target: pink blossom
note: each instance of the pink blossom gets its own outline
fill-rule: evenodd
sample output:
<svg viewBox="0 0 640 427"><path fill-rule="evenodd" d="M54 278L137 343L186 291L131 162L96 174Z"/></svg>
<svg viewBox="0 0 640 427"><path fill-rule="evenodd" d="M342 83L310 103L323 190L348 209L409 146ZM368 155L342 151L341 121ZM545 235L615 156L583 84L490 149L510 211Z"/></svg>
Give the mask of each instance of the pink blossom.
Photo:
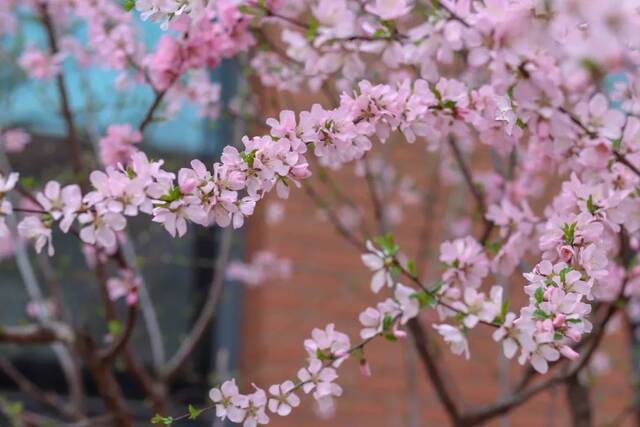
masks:
<svg viewBox="0 0 640 427"><path fill-rule="evenodd" d="M23 129L17 128L5 130L0 136L0 145L2 145L7 153L19 153L23 151L26 146L31 142L31 138L30 134Z"/></svg>
<svg viewBox="0 0 640 427"><path fill-rule="evenodd" d="M142 136L140 132L132 129L131 125L127 124L123 125L112 125L108 127L106 135L99 140L101 162L106 166L116 166L119 164L128 164L133 154L138 151L135 145L142 140Z"/></svg>
<svg viewBox="0 0 640 427"><path fill-rule="evenodd" d="M21 221L18 226L18 232L20 236L28 240L35 240L35 249L39 254L46 245L48 247L47 252L49 256L53 256L55 252L52 243L52 230L37 216L28 216Z"/></svg>
<svg viewBox="0 0 640 427"><path fill-rule="evenodd" d="M110 300L115 301L124 297L128 305L131 306L137 304L138 298L137 290L141 282L141 278L137 276L129 270L122 270L120 273L120 277L116 278L110 278L107 282L107 288Z"/></svg>
<svg viewBox="0 0 640 427"><path fill-rule="evenodd" d="M481 285L482 279L489 273L489 264L482 247L471 237L467 236L450 242L444 242L440 248L440 260L448 266L443 276L443 280L457 285L477 288Z"/></svg>
<svg viewBox="0 0 640 427"><path fill-rule="evenodd" d="M368 4L366 7L367 11L378 16L384 20L392 20L403 16L409 13L412 8L407 0L376 0L374 5Z"/></svg>
<svg viewBox="0 0 640 427"><path fill-rule="evenodd" d="M294 393L295 386L293 382L288 380L280 384L276 384L269 387L269 392L272 397L269 399L268 406L270 411L281 416L286 416L290 414L293 408L299 406L300 400L298 396Z"/></svg>
<svg viewBox="0 0 640 427"><path fill-rule="evenodd" d="M61 64L64 58L64 54L51 55L33 47L30 48L21 55L19 59L19 64L31 78L39 80L49 80L58 75L61 70Z"/></svg>

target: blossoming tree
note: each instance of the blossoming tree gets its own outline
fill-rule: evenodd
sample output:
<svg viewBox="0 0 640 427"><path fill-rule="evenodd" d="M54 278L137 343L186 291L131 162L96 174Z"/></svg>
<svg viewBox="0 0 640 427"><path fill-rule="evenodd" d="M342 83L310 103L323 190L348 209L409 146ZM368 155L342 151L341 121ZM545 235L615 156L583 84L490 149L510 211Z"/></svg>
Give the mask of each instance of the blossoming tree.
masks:
<svg viewBox="0 0 640 427"><path fill-rule="evenodd" d="M51 310L34 308L34 324L0 327L0 343L51 344L89 369L107 409L106 425L133 426L132 416L112 369L119 358L144 390L155 413L152 423L168 425L206 412L245 426L256 426L290 414L308 394L321 411L329 411L342 393L338 373L352 358L369 374L365 350L372 340L396 341L410 334L425 371L453 426L477 425L503 415L556 384L566 383L574 397L586 393L578 378L597 351L609 321L619 312L637 313L640 271L635 267L640 226L640 77L639 0L574 0L125 0L5 0L0 3L0 33L11 38L25 14L33 18L47 35L45 44L25 47L16 63L31 79L49 82L57 91L72 178L45 181L35 190L20 181L20 171L11 170L11 156L28 144L29 134L11 127L2 132L3 165L0 174L0 236L32 242L36 251L55 256L54 234L72 234L91 256L86 268L101 276L105 266L117 266L120 275L100 281L108 320L117 320L116 305L129 307L121 328L106 345ZM309 357L281 383L242 390L233 378L210 390L211 404L171 417L167 389L206 332L219 298L222 275L218 272L195 326L174 355L151 372L141 365L129 342L140 311L154 309L140 297L145 282L125 248L128 222L139 216L167 230L167 238L180 238L196 225L238 229L270 192L283 199L302 186L348 245L356 247L371 275L370 291L380 298L376 305L362 308L360 337L350 337L336 330L329 317L303 344ZM170 117L184 100L193 103L204 117L219 115L220 86L209 81L207 71L234 56L246 61L259 84L280 91L322 90L333 105L315 105L296 113L283 107L277 118L266 119L267 133L228 142L219 161L210 166L197 159L174 172L144 154L145 131L160 113ZM465 187L473 201L461 237L441 243L439 258L444 270L437 277L425 275L418 261L395 242L391 232L403 206L418 203L425 192L409 174L380 154L391 140L421 145L438 159L439 173L433 179ZM115 87L124 92L135 86L148 86L155 95L140 123L112 123L98 140L99 168L87 171L81 131L70 103L64 63L69 61L118 71ZM470 358L474 353L466 338L478 328L490 328L495 345L526 368L507 396L480 406L463 407L434 359L424 334L434 329L455 355ZM373 224L364 223L361 207L334 188L336 204L322 199L309 183L314 179L330 182L335 170L352 166L371 191ZM255 286L270 276L287 276L292 266L271 253L259 253L250 264L230 264L226 274ZM78 394L71 393L69 404L48 400L66 420L86 420ZM141 42L138 18L155 22L165 33L152 48ZM588 399L570 399L574 425L592 425ZM524 305L510 303L499 282L518 279ZM468 157L481 152L492 153L495 168L488 170ZM221 240L220 272L227 263L230 233ZM440 320L427 326L421 315L433 309ZM43 303L42 291L30 289L34 305ZM73 30L79 22L87 28L82 38ZM276 221L281 214L276 208L266 219Z"/></svg>

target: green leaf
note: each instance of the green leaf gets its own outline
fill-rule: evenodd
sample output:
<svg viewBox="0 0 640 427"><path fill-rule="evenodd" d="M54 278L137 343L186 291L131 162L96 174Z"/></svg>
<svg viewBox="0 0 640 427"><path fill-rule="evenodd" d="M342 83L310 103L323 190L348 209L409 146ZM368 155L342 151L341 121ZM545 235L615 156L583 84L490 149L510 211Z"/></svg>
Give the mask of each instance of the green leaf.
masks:
<svg viewBox="0 0 640 427"><path fill-rule="evenodd" d="M444 282L440 281L438 281L429 290L432 295L437 295L444 285Z"/></svg>
<svg viewBox="0 0 640 427"><path fill-rule="evenodd" d="M393 236L391 233L384 236L379 236L374 239L378 246L387 254L393 256L399 252L399 246L395 244Z"/></svg>
<svg viewBox="0 0 640 427"><path fill-rule="evenodd" d="M564 232L563 238L564 242L568 245L573 245L577 223L573 223L569 224L565 224L563 227L563 234Z"/></svg>
<svg viewBox="0 0 640 427"><path fill-rule="evenodd" d="M125 11L130 12L135 6L135 0L125 0L123 4L123 7Z"/></svg>
<svg viewBox="0 0 640 427"><path fill-rule="evenodd" d="M562 333L558 331L555 331L554 336L554 340L559 341L557 340L561 340L564 337Z"/></svg>
<svg viewBox="0 0 640 427"><path fill-rule="evenodd" d="M407 269L412 276L417 277L417 272L415 262L411 259L410 258L407 262Z"/></svg>
<svg viewBox="0 0 640 427"><path fill-rule="evenodd" d="M442 103L442 107L446 109L454 109L456 106L456 101L451 100L447 100Z"/></svg>
<svg viewBox="0 0 640 427"><path fill-rule="evenodd" d="M388 38L389 36L389 35L386 29L378 29L373 33L373 37L376 38Z"/></svg>
<svg viewBox="0 0 640 427"><path fill-rule="evenodd" d="M572 271L572 268L568 266L564 268L559 272L559 276L562 282L565 282L566 278L566 274L571 271Z"/></svg>
<svg viewBox="0 0 640 427"><path fill-rule="evenodd" d="M614 152L616 152L620 151L622 143L622 138L612 139L612 147Z"/></svg>
<svg viewBox="0 0 640 427"><path fill-rule="evenodd" d="M255 149L250 152L249 153L245 152L240 153L240 156L250 168L253 168L253 166L255 158L257 151L257 149Z"/></svg>
<svg viewBox="0 0 640 427"><path fill-rule="evenodd" d="M540 287L541 288L537 288L534 295L535 297L536 303L541 304L539 303L543 302L544 296L544 292L542 288Z"/></svg>
<svg viewBox="0 0 640 427"><path fill-rule="evenodd" d="M156 414L151 420L152 425L153 424L160 425L165 425L169 426L173 424L174 420L173 417L164 417L158 414Z"/></svg>
<svg viewBox="0 0 640 427"><path fill-rule="evenodd" d="M442 95L435 85L431 85L431 90L439 103L440 102L442 101Z"/></svg>
<svg viewBox="0 0 640 427"><path fill-rule="evenodd" d="M415 299L419 301L421 308L428 307L432 307L437 305L437 299L431 294L423 290L410 295L410 299Z"/></svg>
<svg viewBox="0 0 640 427"><path fill-rule="evenodd" d="M495 255L499 252L502 246L502 242L499 240L498 240L491 242L487 242L485 245L485 249L490 253Z"/></svg>
<svg viewBox="0 0 640 427"><path fill-rule="evenodd" d="M136 174L132 167L128 165L126 168L126 173L129 178L130 179L134 179L136 176Z"/></svg>
<svg viewBox="0 0 640 427"><path fill-rule="evenodd" d="M331 354L324 351L320 349L317 349L316 352L316 356L319 360L324 361L331 360Z"/></svg>
<svg viewBox="0 0 640 427"><path fill-rule="evenodd" d="M107 323L107 327L109 334L113 335L117 335L121 332L122 328L122 324L117 320L112 320Z"/></svg>
<svg viewBox="0 0 640 427"><path fill-rule="evenodd" d="M311 15L310 20L309 18L308 28L305 33L305 38L306 36L307 40L312 41L317 37L319 25L319 21L317 19L314 15Z"/></svg>
<svg viewBox="0 0 640 427"><path fill-rule="evenodd" d="M509 309L510 303L508 299L504 299L502 303L501 310L499 314L494 320L495 323L497 323L501 325L503 324L506 318L506 316L509 311Z"/></svg>
<svg viewBox="0 0 640 427"><path fill-rule="evenodd" d="M391 342L393 342L397 341L397 337L391 332L387 331L388 332L383 332L382 336L387 340Z"/></svg>
<svg viewBox="0 0 640 427"><path fill-rule="evenodd" d="M237 8L241 13L254 16L259 17L265 16L265 11L263 8L255 7L247 5L241 5Z"/></svg>
<svg viewBox="0 0 640 427"><path fill-rule="evenodd" d="M36 182L35 178L31 176L21 176L19 180L21 186L27 189L31 189L35 186Z"/></svg>
<svg viewBox="0 0 640 427"><path fill-rule="evenodd" d="M527 127L525 123L521 118L517 118L516 121L516 125L522 129L524 130Z"/></svg>
<svg viewBox="0 0 640 427"><path fill-rule="evenodd" d="M194 406L190 404L188 407L189 414L189 418L188 419L192 420L196 420L204 410L195 408Z"/></svg>
<svg viewBox="0 0 640 427"><path fill-rule="evenodd" d="M383 319L383 331L389 331L390 329L393 324L393 318L389 315L387 313Z"/></svg>
<svg viewBox="0 0 640 427"><path fill-rule="evenodd" d="M544 320L548 318L549 317L546 312L539 308L538 308L534 311L533 316L533 317L538 319L540 320Z"/></svg>
<svg viewBox="0 0 640 427"><path fill-rule="evenodd" d="M10 402L12 403L8 403L5 407L5 411L6 411L8 416L12 418L15 418L20 416L20 415L23 411L23 404L20 402Z"/></svg>
<svg viewBox="0 0 640 427"><path fill-rule="evenodd" d="M160 201L161 200L167 203L171 203L172 202L180 199L182 195L180 190L179 187L172 187L170 191L166 194L160 197Z"/></svg>
<svg viewBox="0 0 640 427"><path fill-rule="evenodd" d="M593 216L595 213L600 207L593 202L593 196L591 195L589 195L589 197L587 201L587 207L589 211Z"/></svg>

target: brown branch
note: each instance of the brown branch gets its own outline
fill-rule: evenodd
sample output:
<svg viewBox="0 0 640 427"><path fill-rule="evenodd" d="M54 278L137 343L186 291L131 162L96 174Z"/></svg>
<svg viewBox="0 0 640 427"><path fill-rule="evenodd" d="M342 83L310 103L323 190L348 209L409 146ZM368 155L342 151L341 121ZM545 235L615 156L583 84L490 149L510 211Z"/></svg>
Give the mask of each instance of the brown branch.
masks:
<svg viewBox="0 0 640 427"><path fill-rule="evenodd" d="M465 27L469 28L472 26L467 21L451 9L445 4L441 2L438 2L439 7L440 7L446 11L452 18L453 19L459 22L465 26Z"/></svg>
<svg viewBox="0 0 640 427"><path fill-rule="evenodd" d="M161 383L154 380L148 373L136 354L132 350L128 341L121 351L126 369L140 386L144 392L151 400L155 411L159 412L164 411L166 404L166 390ZM94 271L99 282L100 286L100 292L107 320L112 321L117 320L116 308L114 303L110 300L106 285L106 272L102 263L98 263ZM129 267L123 256L119 263L124 268Z"/></svg>
<svg viewBox="0 0 640 427"><path fill-rule="evenodd" d="M203 337L216 312L224 288L225 268L229 258L232 246L233 238L233 233L231 229L225 228L222 234L222 239L219 248L219 253L215 263L214 276L210 286L206 301L192 329L175 354L161 370L160 375L164 382L170 382L184 365Z"/></svg>
<svg viewBox="0 0 640 427"><path fill-rule="evenodd" d="M455 159L462 173L467 186L476 202L477 208L481 215L484 224L484 228L479 241L484 247L494 227L494 223L485 217L487 210L484 196L480 190L475 184L469 168L466 163L462 154L452 135L448 136L448 142Z"/></svg>
<svg viewBox="0 0 640 427"><path fill-rule="evenodd" d="M379 231L382 235L387 232L387 227L384 210L383 202L378 192L378 188L376 186L375 178L372 173L368 162L366 156L362 160L364 165L365 179L369 193Z"/></svg>
<svg viewBox="0 0 640 427"><path fill-rule="evenodd" d="M39 387L22 374L12 363L4 359L0 359L0 370L16 384L21 391L36 401L44 404L58 411L66 417L73 420L78 418L75 413L57 394L45 391Z"/></svg>
<svg viewBox="0 0 640 427"><path fill-rule="evenodd" d="M49 344L57 342L70 343L74 342L74 333L66 324L58 322L51 322L44 324L38 324L23 326L14 326L0 327L0 342L15 344Z"/></svg>
<svg viewBox="0 0 640 427"><path fill-rule="evenodd" d="M78 350L83 355L89 370L96 383L97 389L109 412L113 417L113 425L117 427L132 427L134 426L131 416L128 411L126 403L121 389L111 370L111 363L106 363L100 358L98 349L92 338L87 334L81 334L78 345Z"/></svg>
<svg viewBox="0 0 640 427"><path fill-rule="evenodd" d="M637 175L640 176L640 169L634 165L621 153L617 151L614 151L614 155L617 161L625 165L626 166Z"/></svg>
<svg viewBox="0 0 640 427"><path fill-rule="evenodd" d="M576 373L566 380L566 394L573 427L591 427L593 424L593 415L591 407L589 388L581 383Z"/></svg>
<svg viewBox="0 0 640 427"><path fill-rule="evenodd" d="M147 126L153 122L154 118L154 114L161 104L168 90L163 90L155 93L155 97L152 103L146 113L143 119L138 126L138 130L143 133Z"/></svg>
<svg viewBox="0 0 640 427"><path fill-rule="evenodd" d="M125 348L130 339L136 324L138 310L137 309L137 305L129 306L127 321L124 331L115 339L111 346L102 350L99 356L103 361L109 362L116 358Z"/></svg>
<svg viewBox="0 0 640 427"><path fill-rule="evenodd" d="M572 122L588 135L589 137L594 138L598 138L599 134L591 130L584 124L580 120L577 116L563 107L559 107L558 110L568 116ZM637 175L640 176L640 169L628 160L623 154L618 151L613 152L615 158L617 162L624 164L626 166Z"/></svg>
<svg viewBox="0 0 640 427"><path fill-rule="evenodd" d="M465 411L461 416L463 425L468 426L479 424L493 418L504 414L510 410L524 403L539 393L557 384L559 384L578 374L587 364L603 338L606 326L618 309L616 301L607 306L606 311L601 321L597 323L590 337L589 345L575 362L565 365L553 376L523 389L518 391L516 390L505 397L491 404L476 407Z"/></svg>
<svg viewBox="0 0 640 427"><path fill-rule="evenodd" d="M360 252L367 250L365 244L357 239L349 230L344 227L337 216L309 183L303 182L303 186L307 195L314 201L317 207L326 213L330 221L334 226L335 230Z"/></svg>
<svg viewBox="0 0 640 427"><path fill-rule="evenodd" d="M453 425L457 426L461 425L460 413L457 405L453 397L454 394L451 389L450 384L442 376L441 370L437 365L436 361L428 342L426 332L423 327L418 318L413 318L407 324L414 341L415 347L424 367L435 390L438 398L445 409Z"/></svg>
<svg viewBox="0 0 640 427"><path fill-rule="evenodd" d="M64 73L61 71L56 77L56 83L61 105L61 113L66 127L70 158L74 172L77 177L81 177L83 168L80 144L71 107L66 83ZM41 20L46 31L50 50L52 55L59 54L59 48L55 28L46 2L41 2L40 7Z"/></svg>

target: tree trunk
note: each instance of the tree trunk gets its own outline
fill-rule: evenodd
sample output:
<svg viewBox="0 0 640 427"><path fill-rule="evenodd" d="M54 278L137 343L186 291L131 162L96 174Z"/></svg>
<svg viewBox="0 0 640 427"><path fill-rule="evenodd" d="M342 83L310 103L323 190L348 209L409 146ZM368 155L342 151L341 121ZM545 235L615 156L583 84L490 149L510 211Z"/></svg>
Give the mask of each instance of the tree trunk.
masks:
<svg viewBox="0 0 640 427"><path fill-rule="evenodd" d="M566 384L567 401L571 416L571 425L574 427L593 427L593 419L589 392L589 388L580 383L577 374L567 379Z"/></svg>

